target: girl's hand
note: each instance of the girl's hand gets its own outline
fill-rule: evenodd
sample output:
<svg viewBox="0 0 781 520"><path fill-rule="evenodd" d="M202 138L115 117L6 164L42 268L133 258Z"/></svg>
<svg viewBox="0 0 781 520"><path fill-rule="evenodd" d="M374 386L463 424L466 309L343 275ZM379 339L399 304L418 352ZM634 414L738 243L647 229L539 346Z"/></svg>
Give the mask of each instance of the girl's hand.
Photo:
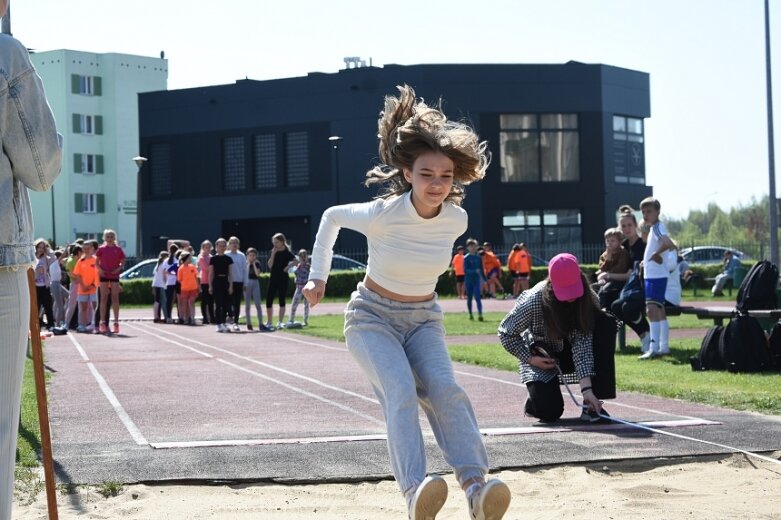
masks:
<svg viewBox="0 0 781 520"><path fill-rule="evenodd" d="M582 393L583 405L589 409L589 410L594 411L598 414L602 414L602 404L591 389L589 389Z"/></svg>
<svg viewBox="0 0 781 520"><path fill-rule="evenodd" d="M533 356L529 359L528 363L533 366L540 369L545 370L554 370L556 366L556 361L552 358L540 356Z"/></svg>
<svg viewBox="0 0 781 520"><path fill-rule="evenodd" d="M314 279L307 282L303 289L303 294L312 307L321 301L324 296L326 283L322 280L318 280Z"/></svg>

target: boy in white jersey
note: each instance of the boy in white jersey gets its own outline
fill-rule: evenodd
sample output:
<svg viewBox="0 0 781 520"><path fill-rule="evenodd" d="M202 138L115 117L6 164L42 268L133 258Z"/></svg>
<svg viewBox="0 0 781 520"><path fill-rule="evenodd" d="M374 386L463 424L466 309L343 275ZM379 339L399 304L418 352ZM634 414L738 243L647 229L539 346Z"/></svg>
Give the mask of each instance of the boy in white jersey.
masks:
<svg viewBox="0 0 781 520"><path fill-rule="evenodd" d="M658 200L652 197L648 197L641 202L640 207L648 231L643 263L645 276L644 281L647 314L650 324L650 348L638 358L644 360L669 354L669 324L666 317L665 306L665 294L669 271L664 260L664 252L675 249L674 244L668 235L665 225L659 220L660 204Z"/></svg>
<svg viewBox="0 0 781 520"><path fill-rule="evenodd" d="M488 468L487 456L470 401L455 379L444 338L443 317L434 290L438 277L448 269L453 242L467 230L467 213L460 207L465 185L482 178L488 165L485 142L480 142L472 129L463 124L448 121L440 110L417 100L411 87L403 86L397 99L388 95L379 122L379 155L383 164L368 172L366 184L380 183L385 189L373 202L329 207L323 214L313 250L310 277L302 292L313 306L322 299L338 232L342 226L363 233L368 239L369 255L366 277L353 294L345 312L345 338L349 350L368 377L381 404L386 422L389 453L395 478L406 499L410 520L433 520L447 498L447 483L437 475L426 476L426 457L419 419L419 402L423 405L436 439L467 498L472 520L501 520L510 504L510 489L499 480L484 481Z"/></svg>

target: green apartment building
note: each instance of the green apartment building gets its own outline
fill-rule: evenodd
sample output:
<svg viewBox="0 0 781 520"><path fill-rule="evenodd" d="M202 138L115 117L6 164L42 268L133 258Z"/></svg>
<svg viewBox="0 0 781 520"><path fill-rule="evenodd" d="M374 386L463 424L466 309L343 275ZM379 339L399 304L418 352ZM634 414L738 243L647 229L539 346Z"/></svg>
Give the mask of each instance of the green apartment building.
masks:
<svg viewBox="0 0 781 520"><path fill-rule="evenodd" d="M31 59L41 77L64 143L62 172L49 193L31 193L36 236L52 240L55 245L63 245L79 238L101 238L104 228L116 229L120 243L129 257L137 254L137 167L132 158L138 155L138 93L167 90L168 64L167 59L112 53L100 54L69 50L54 50L32 53Z"/></svg>

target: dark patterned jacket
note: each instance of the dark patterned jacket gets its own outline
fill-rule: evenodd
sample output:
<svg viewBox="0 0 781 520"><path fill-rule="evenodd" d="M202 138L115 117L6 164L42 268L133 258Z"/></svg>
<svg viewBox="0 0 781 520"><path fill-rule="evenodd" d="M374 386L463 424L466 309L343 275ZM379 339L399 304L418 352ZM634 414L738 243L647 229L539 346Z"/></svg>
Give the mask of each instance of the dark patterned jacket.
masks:
<svg viewBox="0 0 781 520"><path fill-rule="evenodd" d="M564 341L548 338L543 320L543 310L542 295L544 287L548 283L547 279L540 282L530 289L521 294L512 310L500 323L498 332L503 348L520 360L520 373L523 384L535 381L548 382L558 375L556 370L542 370L531 365L527 362L531 356L530 347L538 342L553 356L564 351ZM575 329L567 338L572 348L572 356L575 368L575 374L564 374L567 383L575 383L585 377L594 376L593 336L592 331L584 332ZM597 295L590 291L591 296L597 305Z"/></svg>

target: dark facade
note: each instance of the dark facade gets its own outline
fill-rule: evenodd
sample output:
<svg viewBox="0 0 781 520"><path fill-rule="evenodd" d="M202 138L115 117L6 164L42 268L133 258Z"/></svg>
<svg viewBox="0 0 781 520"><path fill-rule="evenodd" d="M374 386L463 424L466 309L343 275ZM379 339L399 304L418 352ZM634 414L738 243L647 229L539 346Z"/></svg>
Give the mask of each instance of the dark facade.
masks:
<svg viewBox="0 0 781 520"><path fill-rule="evenodd" d="M604 229L615 224L615 210L624 202L635 206L652 191L645 181L643 119L650 116L649 76L645 73L608 66L572 62L561 65L432 65L368 67L343 70L334 74L312 73L305 77L265 81L241 80L234 84L139 94L140 150L149 160L141 173L143 254L154 255L166 238L185 238L196 244L206 238L239 235L243 247L269 248L272 234L283 231L297 248L311 248L322 212L330 205L370 200L377 192L362 185L365 174L377 161L377 120L385 95L397 93L395 86L406 82L431 104L441 99L448 118L468 120L488 144L493 157L485 179L469 187L464 205L470 216L468 235L500 245L523 241L543 256L566 250L579 253L583 244L601 243ZM354 232L342 232L339 249L365 248L365 240Z"/></svg>

